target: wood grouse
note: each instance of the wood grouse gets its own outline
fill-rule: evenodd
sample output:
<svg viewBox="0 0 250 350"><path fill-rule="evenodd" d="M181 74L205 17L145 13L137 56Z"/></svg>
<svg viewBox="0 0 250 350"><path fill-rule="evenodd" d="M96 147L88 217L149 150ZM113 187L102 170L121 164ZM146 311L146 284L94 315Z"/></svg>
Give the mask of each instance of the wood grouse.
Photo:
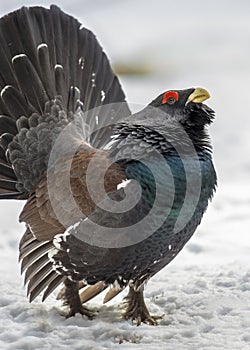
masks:
<svg viewBox="0 0 250 350"><path fill-rule="evenodd" d="M20 242L20 260L31 302L43 291L43 301L60 285L64 284L58 295L68 307L68 317L79 313L93 319L95 313L85 308L84 303L108 287L104 302L109 301L128 286L127 307L124 318L156 325L158 316L151 316L144 302L143 293L145 283L176 256L193 234L199 224L216 187L216 174L212 163L211 148L207 127L213 120L215 112L202 102L209 98L209 93L203 88L165 91L139 112L131 114L120 84L106 56L92 32L85 28L74 18L64 13L55 5L48 9L38 7L22 8L0 19L0 199L26 200L19 220L26 223L26 230Z"/></svg>

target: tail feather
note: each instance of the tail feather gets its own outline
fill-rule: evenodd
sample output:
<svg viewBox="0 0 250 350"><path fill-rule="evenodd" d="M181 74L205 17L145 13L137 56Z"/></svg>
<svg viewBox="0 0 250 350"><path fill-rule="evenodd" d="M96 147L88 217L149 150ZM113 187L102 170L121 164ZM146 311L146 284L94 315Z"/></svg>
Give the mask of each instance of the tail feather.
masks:
<svg viewBox="0 0 250 350"><path fill-rule="evenodd" d="M18 120L21 116L26 115L30 115L30 114L35 112L34 108L20 91L12 85L5 85L1 92L1 98L0 100L4 106L1 110L5 108L8 112L7 112L9 116L11 116L14 120ZM1 125L1 129L3 128L2 124L0 124ZM0 106L1 108L1 103Z"/></svg>
<svg viewBox="0 0 250 350"><path fill-rule="evenodd" d="M85 28L81 28L81 24L72 17L64 13L57 6L51 6L50 10L40 7L23 8L2 18L0 24L1 33L0 38L2 54L0 60L2 75L2 88L6 87L6 82L18 89L21 82L23 94L28 100L32 99L33 92L25 90L31 85L39 97L40 83L36 91L36 84L41 80L49 99L53 99L57 94L55 81L54 68L60 66L64 69L63 89L67 95L71 86L77 86L81 92L81 99L84 103L87 110L106 103L123 102L125 97L118 80L112 71L107 58L92 32ZM35 81L30 80L27 85L27 72L31 72L33 78L35 76ZM102 101L102 89L106 94L105 101ZM67 106L68 97L63 101ZM7 44L11 42L11 47Z"/></svg>
<svg viewBox="0 0 250 350"><path fill-rule="evenodd" d="M26 195L27 194L23 194L19 192L3 193L1 193L5 191L3 190L1 190L0 196L0 200L17 199L22 199L22 200L27 198Z"/></svg>
<svg viewBox="0 0 250 350"><path fill-rule="evenodd" d="M105 282L101 281L100 281L96 283L96 284L88 286L84 291L80 293L80 299L82 304L85 303L93 298L99 294L107 288L108 286Z"/></svg>
<svg viewBox="0 0 250 350"><path fill-rule="evenodd" d="M1 158L0 160L0 172L2 176L3 177L8 178L6 179L17 181L16 176L12 168L9 166L1 163ZM1 182L1 178L0 180Z"/></svg>
<svg viewBox="0 0 250 350"><path fill-rule="evenodd" d="M62 101L67 101L68 91L64 88L65 80L66 82L66 77L64 69L62 65L57 64L54 68L55 82L55 86L57 94L62 97Z"/></svg>
<svg viewBox="0 0 250 350"><path fill-rule="evenodd" d="M112 132L112 126L105 126L111 122L115 123L130 114L129 108L125 102L125 96L118 80L111 68L107 58L92 32L85 28L81 28L81 24L74 18L64 13L57 6L51 6L50 10L40 7L23 8L4 17L0 21L0 116L0 160L8 164L9 159L18 181L17 189L18 197L25 197L25 193L32 191L46 170L49 154L59 133L72 119L70 112L74 114L79 108L84 112L94 108L112 103L124 102L123 106L108 109L99 113L89 113L84 121L88 126L90 132L96 130L88 141L95 147L101 148L107 143ZM52 126L49 116L54 114L55 108L59 108L58 113L65 112L64 123L59 117ZM49 142L40 142L37 129L41 124ZM28 130L33 130L32 138ZM0 168L0 178L4 176ZM34 161L43 157L43 161Z"/></svg>
<svg viewBox="0 0 250 350"><path fill-rule="evenodd" d="M0 138L0 147L2 147L2 149L6 152L8 150L8 146L13 139L14 136L12 134L5 132L4 134L3 132Z"/></svg>
<svg viewBox="0 0 250 350"><path fill-rule="evenodd" d="M6 155L6 154L2 147L0 147L0 163L5 165L9 167L11 167L11 165L7 162Z"/></svg>
<svg viewBox="0 0 250 350"><path fill-rule="evenodd" d="M5 180L1 179L0 180L0 189L2 190L6 190L12 192L16 192L16 181L14 181L3 179Z"/></svg>
<svg viewBox="0 0 250 350"><path fill-rule="evenodd" d="M59 91L56 90L55 80L51 74L50 56L49 53L48 45L44 43L42 43L37 47L37 51L40 68L43 73L43 77L42 75L41 80L42 81L44 86L46 86L47 96L48 94L49 99L53 99L54 95L54 91L56 91L61 95Z"/></svg>
<svg viewBox="0 0 250 350"><path fill-rule="evenodd" d="M38 73L29 58L24 54L20 54L13 57L12 61L16 77L21 87L24 96L28 97L30 104L34 107L37 112L43 113L44 108L45 104L49 99L47 95L46 91L40 78Z"/></svg>
<svg viewBox="0 0 250 350"><path fill-rule="evenodd" d="M17 132L16 122L11 118L10 117L1 115L0 118L0 124L2 127L2 129L0 131L0 135L2 134L4 130L8 130L9 133L15 135Z"/></svg>
<svg viewBox="0 0 250 350"><path fill-rule="evenodd" d="M103 300L103 304L107 303L108 302L118 295L119 293L123 291L125 287L116 286L114 287L110 287L109 291L106 294Z"/></svg>

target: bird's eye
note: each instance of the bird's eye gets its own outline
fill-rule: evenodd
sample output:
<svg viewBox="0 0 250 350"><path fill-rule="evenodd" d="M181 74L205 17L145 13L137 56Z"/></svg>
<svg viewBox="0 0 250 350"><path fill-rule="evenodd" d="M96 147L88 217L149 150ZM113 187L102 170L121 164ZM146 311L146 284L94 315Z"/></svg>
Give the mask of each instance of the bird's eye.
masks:
<svg viewBox="0 0 250 350"><path fill-rule="evenodd" d="M163 96L161 103L164 105L165 104L173 105L177 100L178 102L179 96L178 92L174 91L167 91Z"/></svg>
<svg viewBox="0 0 250 350"><path fill-rule="evenodd" d="M175 103L176 101L177 100L173 97L169 97L171 98L168 98L167 103L171 105Z"/></svg>

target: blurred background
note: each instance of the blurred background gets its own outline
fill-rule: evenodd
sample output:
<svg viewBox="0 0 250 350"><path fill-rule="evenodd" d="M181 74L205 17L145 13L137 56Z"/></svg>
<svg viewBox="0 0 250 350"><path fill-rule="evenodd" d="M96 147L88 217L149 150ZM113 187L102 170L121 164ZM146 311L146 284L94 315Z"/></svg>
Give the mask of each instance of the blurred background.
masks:
<svg viewBox="0 0 250 350"><path fill-rule="evenodd" d="M165 90L201 86L209 90L212 97L208 103L216 112L216 119L210 130L214 147L214 157L219 179L219 189L212 206L218 210L227 208L224 222L226 226L238 207L240 215L234 227L230 223L230 227L223 226L225 230L233 230L235 241L239 238L238 233L239 228L238 224L242 224L242 212L245 220L249 220L250 195L249 186L250 168L250 98L249 94L250 78L250 2L246 0L212 0L205 2L198 0L181 1L163 0L128 0L124 1L120 0L57 0L56 4L66 12L78 18L78 20L95 33L118 74L127 96L127 100L132 103L144 105L148 103L156 96ZM20 230L17 221L17 215L22 204L2 202L0 208L2 229L8 231L11 227ZM0 12L1 16L24 5L36 5L49 6L51 1L30 1L8 0L0 3ZM241 233L249 246L249 239L244 228Z"/></svg>

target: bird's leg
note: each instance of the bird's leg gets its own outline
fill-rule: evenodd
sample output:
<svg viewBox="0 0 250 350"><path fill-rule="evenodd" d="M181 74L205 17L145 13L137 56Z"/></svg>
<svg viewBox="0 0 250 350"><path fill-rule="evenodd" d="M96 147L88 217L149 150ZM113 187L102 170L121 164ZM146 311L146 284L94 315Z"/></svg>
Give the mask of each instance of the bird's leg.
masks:
<svg viewBox="0 0 250 350"><path fill-rule="evenodd" d="M61 288L57 295L56 299L59 300L64 300L65 298L66 287L65 286ZM87 284L82 281L79 281L78 284L79 291L83 288L87 286Z"/></svg>
<svg viewBox="0 0 250 350"><path fill-rule="evenodd" d="M136 289L136 292L132 286L130 286L129 292L127 296L125 298L127 304L127 308L125 313L124 316L125 319L131 319L136 321L137 325L141 325L141 322L147 323L153 325L157 325L157 319L160 319L164 316L151 316L147 308L144 300L143 291L143 287L142 287L137 291Z"/></svg>
<svg viewBox="0 0 250 350"><path fill-rule="evenodd" d="M64 282L65 288L63 297L64 301L64 305L68 305L69 307L69 311L66 315L66 318L73 317L71 316L75 316L76 312L86 316L90 319L93 319L95 315L96 314L92 312L82 305L81 300L79 294L79 282L75 282L70 280L71 279L66 278Z"/></svg>

